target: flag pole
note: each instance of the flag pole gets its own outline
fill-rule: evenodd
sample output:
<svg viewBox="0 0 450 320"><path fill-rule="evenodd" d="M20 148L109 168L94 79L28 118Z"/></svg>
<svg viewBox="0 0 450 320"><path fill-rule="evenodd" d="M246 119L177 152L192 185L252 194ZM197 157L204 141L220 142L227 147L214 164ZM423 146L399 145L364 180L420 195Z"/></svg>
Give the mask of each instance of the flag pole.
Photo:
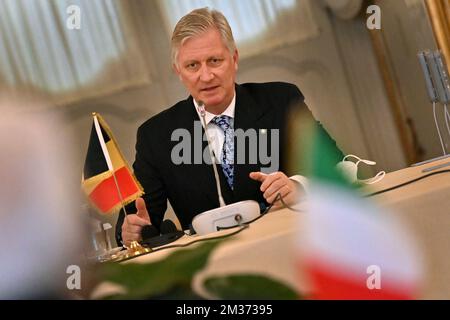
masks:
<svg viewBox="0 0 450 320"><path fill-rule="evenodd" d="M94 124L99 141L104 155L106 160L107 164L109 170L112 174L121 205L125 215L125 220L126 218L128 223L128 214L125 207L123 199L117 179L115 173L113 165L103 136L97 116L98 114L95 112L93 112L92 115L94 119ZM144 248L136 241L132 241L127 251L128 251L125 258L128 258L152 251L148 248Z"/></svg>

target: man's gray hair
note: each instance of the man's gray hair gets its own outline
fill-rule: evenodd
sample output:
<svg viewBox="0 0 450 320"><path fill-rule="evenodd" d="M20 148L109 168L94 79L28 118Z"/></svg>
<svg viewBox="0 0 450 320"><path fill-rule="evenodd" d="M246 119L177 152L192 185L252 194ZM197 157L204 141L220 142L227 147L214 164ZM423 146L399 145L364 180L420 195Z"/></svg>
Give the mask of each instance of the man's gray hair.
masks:
<svg viewBox="0 0 450 320"><path fill-rule="evenodd" d="M179 47L189 38L200 35L212 28L216 28L219 32L224 43L232 54L234 54L236 47L231 28L225 16L219 11L206 7L204 8L196 9L181 18L176 25L173 32L171 42L171 56L173 64L177 65L177 60Z"/></svg>

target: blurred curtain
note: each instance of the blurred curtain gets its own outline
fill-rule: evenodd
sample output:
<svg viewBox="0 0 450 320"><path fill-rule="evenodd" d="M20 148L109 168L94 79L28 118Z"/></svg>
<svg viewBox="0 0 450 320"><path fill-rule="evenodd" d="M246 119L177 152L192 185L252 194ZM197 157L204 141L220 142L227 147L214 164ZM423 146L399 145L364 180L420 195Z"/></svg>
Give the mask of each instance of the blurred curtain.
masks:
<svg viewBox="0 0 450 320"><path fill-rule="evenodd" d="M168 34L172 33L174 26L181 17L196 8L209 7L221 11L227 19L233 31L234 38L238 45L241 57L251 56L284 45L293 43L317 36L320 30L315 22L311 11L310 0L194 0L190 1L176 0L159 0L159 5L166 22Z"/></svg>
<svg viewBox="0 0 450 320"><path fill-rule="evenodd" d="M0 93L13 88L15 92L39 94L48 98L57 105L106 94L131 86L149 83L149 73L140 52L124 1L114 0L1 0L0 5ZM69 29L66 23L72 12L67 12L67 8L72 5L77 5L80 9L80 29Z"/></svg>

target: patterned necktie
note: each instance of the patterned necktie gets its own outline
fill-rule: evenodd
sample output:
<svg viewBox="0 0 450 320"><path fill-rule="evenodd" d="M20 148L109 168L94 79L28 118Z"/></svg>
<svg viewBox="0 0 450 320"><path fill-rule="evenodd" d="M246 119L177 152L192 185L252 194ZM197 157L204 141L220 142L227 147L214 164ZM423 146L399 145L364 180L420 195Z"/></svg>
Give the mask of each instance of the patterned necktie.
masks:
<svg viewBox="0 0 450 320"><path fill-rule="evenodd" d="M224 141L222 151L221 164L223 172L231 189L233 189L234 169L234 135L233 118L225 115L221 115L213 118L211 122L219 127L223 130L224 134Z"/></svg>

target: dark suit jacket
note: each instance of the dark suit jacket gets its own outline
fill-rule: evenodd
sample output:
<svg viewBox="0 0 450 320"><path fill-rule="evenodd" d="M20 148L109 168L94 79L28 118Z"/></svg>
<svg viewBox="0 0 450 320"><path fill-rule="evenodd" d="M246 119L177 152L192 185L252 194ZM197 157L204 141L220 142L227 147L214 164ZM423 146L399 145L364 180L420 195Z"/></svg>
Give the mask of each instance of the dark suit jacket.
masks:
<svg viewBox="0 0 450 320"><path fill-rule="evenodd" d="M142 124L138 130L136 148L136 158L133 166L135 175L143 187L145 192L144 197L152 224L159 228L164 216L169 200L183 228L188 229L194 216L205 211L218 207L219 204L212 165L202 164L185 164L175 165L171 159L171 151L180 141L171 141L172 132L177 129L184 128L194 137L194 121L200 121L193 103L193 97L189 98L158 114ZM302 174L302 172L286 172L286 152L287 130L286 125L288 114L292 108L299 108L311 115L307 107L304 103L304 97L296 86L288 83L275 82L273 83L248 83L236 86L236 100L234 124L234 129L266 129L270 142L271 129L279 129L280 139L279 167L277 171L283 171L289 176L293 174ZM257 164L237 164L235 154L234 181L234 190L229 189L219 164L218 169L224 199L227 204L250 199L255 200L261 204L266 203L259 188L260 183L249 178L249 173L253 171L261 171L262 165L259 158ZM116 228L116 235L119 242L124 215L121 211ZM128 212L137 212L133 203L127 206ZM202 141L202 152L207 146L207 142ZM192 141L191 155L193 160L194 142Z"/></svg>

